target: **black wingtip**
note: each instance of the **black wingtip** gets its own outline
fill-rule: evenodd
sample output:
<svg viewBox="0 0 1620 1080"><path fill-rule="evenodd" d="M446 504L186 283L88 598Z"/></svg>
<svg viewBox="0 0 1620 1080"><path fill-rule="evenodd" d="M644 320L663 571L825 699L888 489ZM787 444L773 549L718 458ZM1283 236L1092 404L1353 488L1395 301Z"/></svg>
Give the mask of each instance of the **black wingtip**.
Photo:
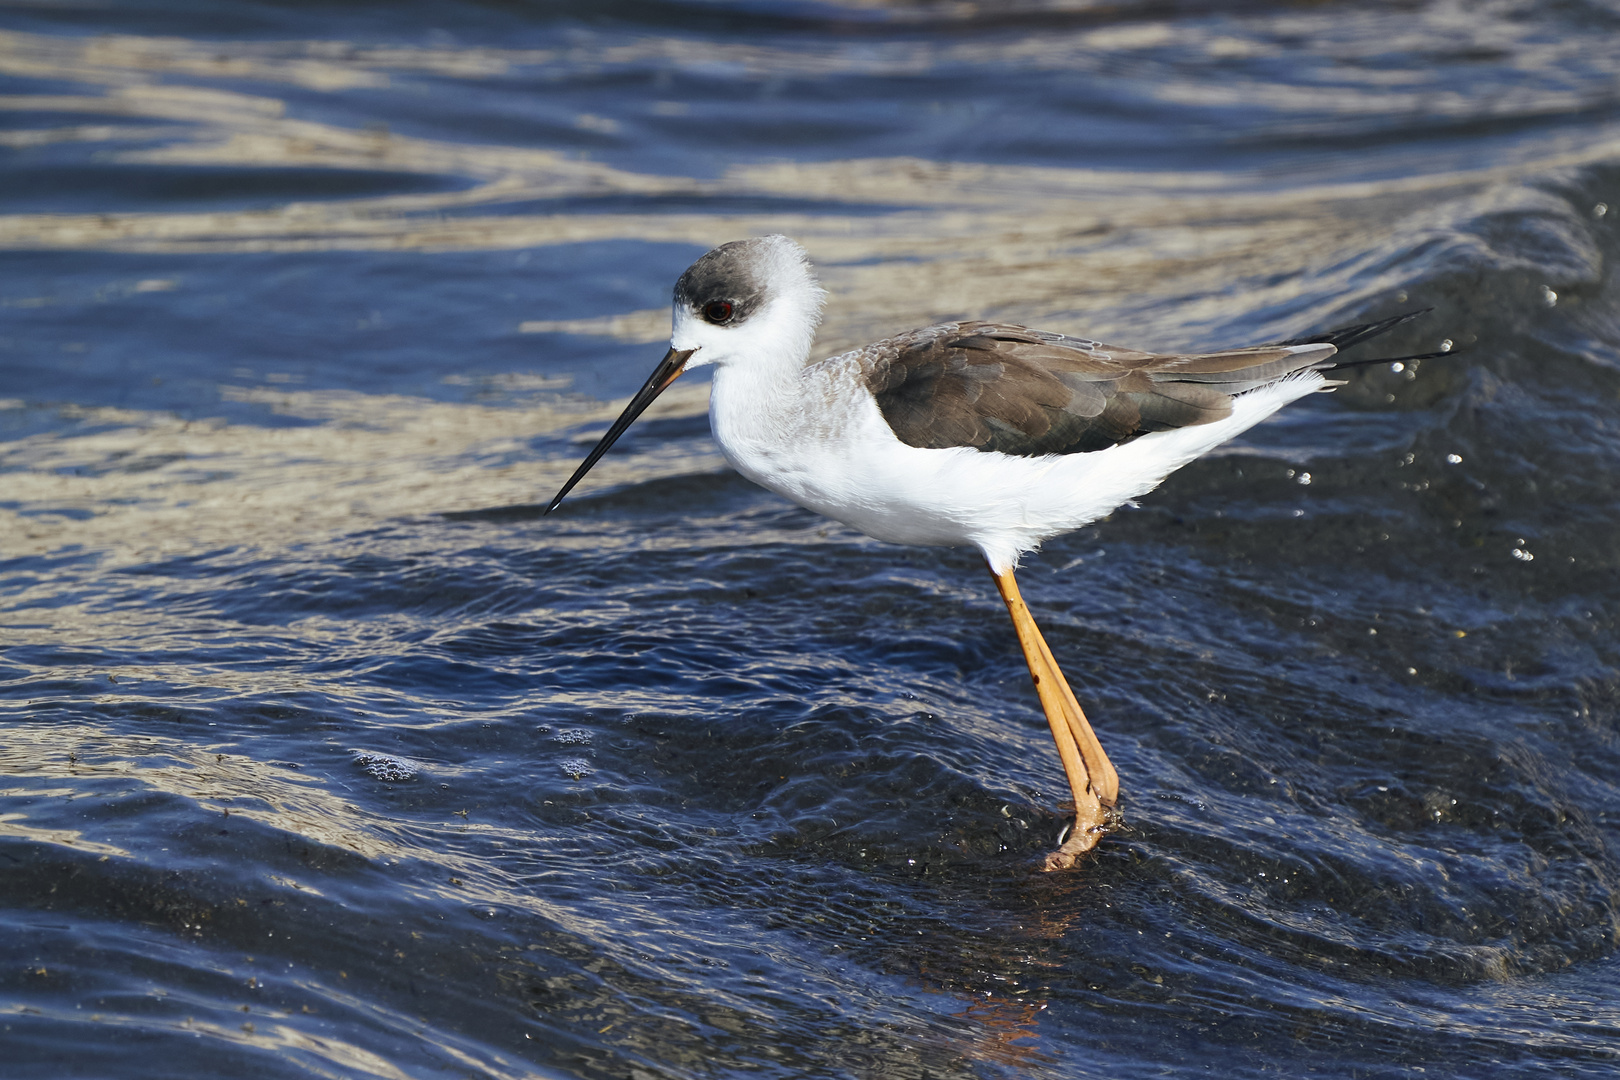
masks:
<svg viewBox="0 0 1620 1080"><path fill-rule="evenodd" d="M1434 307L1427 307L1372 322L1351 325L1271 344L1284 347L1317 344L1329 344L1341 351L1361 342L1388 332L1396 327L1433 311ZM1410 357L1416 359L1427 357Z"/></svg>
<svg viewBox="0 0 1620 1080"><path fill-rule="evenodd" d="M1333 370L1354 367L1401 363L1452 357L1462 354L1467 350L1460 347L1453 348L1424 353L1402 356L1373 358L1329 363L1329 369Z"/></svg>
<svg viewBox="0 0 1620 1080"><path fill-rule="evenodd" d="M1372 322L1351 325L1274 344L1281 346L1295 346L1317 344L1330 344L1340 352L1362 342L1383 334L1401 325L1432 312L1434 307L1426 307ZM1399 356L1349 360L1333 359L1321 366L1323 370L1411 362L1448 357L1458 355L1462 350L1454 347L1448 342L1445 348L1437 351Z"/></svg>

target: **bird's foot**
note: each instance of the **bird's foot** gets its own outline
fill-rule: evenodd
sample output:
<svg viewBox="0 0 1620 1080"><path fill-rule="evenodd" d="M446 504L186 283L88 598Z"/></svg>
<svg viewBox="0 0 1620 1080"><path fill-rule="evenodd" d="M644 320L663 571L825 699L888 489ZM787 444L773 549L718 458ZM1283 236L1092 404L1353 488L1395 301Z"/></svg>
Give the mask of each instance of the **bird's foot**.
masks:
<svg viewBox="0 0 1620 1080"><path fill-rule="evenodd" d="M1105 835L1120 824L1122 816L1117 809L1105 806L1094 797L1085 800L1085 805L1078 807L1075 821L1061 841L1058 848L1044 856L1040 868L1043 873L1071 869L1083 854L1096 846Z"/></svg>

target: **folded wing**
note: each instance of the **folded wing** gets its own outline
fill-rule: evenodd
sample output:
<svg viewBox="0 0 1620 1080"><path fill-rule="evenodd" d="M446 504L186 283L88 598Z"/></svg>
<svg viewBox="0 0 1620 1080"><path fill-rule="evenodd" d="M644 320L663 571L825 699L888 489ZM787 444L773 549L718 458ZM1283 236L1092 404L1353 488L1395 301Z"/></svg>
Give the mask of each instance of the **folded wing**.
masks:
<svg viewBox="0 0 1620 1080"><path fill-rule="evenodd" d="M980 450L1026 456L1097 451L1149 432L1210 423L1230 415L1233 396L1301 371L1330 365L1336 347L1324 342L1264 346L1202 354L1152 354L1007 324L964 322L926 328L867 347L867 382L889 426L903 443L922 448L974 447Z"/></svg>

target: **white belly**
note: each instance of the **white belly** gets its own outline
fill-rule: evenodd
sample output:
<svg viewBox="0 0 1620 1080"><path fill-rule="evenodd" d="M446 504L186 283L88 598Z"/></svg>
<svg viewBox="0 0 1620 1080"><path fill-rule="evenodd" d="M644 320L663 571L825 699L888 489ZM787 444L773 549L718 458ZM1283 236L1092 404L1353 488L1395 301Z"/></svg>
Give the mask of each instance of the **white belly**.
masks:
<svg viewBox="0 0 1620 1080"><path fill-rule="evenodd" d="M744 477L799 504L883 541L921 545L976 545L997 569L1007 569L1046 539L1081 526L1150 491L1172 471L1261 420L1286 403L1322 387L1323 379L1315 374L1294 377L1237 397L1232 415L1216 423L1152 433L1103 451L1038 457L1019 457L969 448L923 449L900 443L854 371L834 361L814 366L773 384L727 368L716 372L710 412L714 435L727 459Z"/></svg>

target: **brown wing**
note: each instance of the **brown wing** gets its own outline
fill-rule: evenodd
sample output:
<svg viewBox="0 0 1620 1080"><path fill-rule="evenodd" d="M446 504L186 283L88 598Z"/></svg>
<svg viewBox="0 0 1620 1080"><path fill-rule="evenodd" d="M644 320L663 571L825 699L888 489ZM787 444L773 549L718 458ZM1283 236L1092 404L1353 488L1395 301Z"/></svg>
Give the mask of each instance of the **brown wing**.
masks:
<svg viewBox="0 0 1620 1080"><path fill-rule="evenodd" d="M981 450L1026 456L1096 451L1148 432L1209 423L1230 415L1233 395L1324 363L1336 350L1330 345L1309 348L1266 346L1205 354L1155 354L1003 324L968 322L928 327L868 347L867 383L892 431L905 443L920 448L974 447Z"/></svg>

